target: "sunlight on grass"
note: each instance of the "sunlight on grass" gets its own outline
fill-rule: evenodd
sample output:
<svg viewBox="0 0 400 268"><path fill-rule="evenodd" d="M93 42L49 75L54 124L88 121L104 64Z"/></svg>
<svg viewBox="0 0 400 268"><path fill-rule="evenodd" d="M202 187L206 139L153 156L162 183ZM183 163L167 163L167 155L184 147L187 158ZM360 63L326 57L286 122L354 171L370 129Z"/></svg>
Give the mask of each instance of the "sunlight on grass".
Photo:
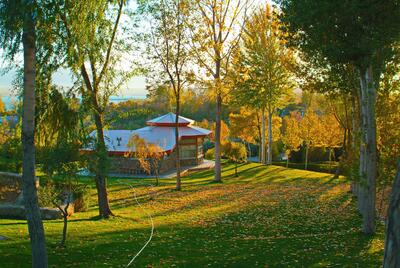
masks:
<svg viewBox="0 0 400 268"><path fill-rule="evenodd" d="M202 171L183 178L183 190L179 192L174 190L175 179L162 179L158 187L142 186L153 183L154 179L122 179L114 178L109 180L109 194L112 210L117 216L107 220L97 220L96 194L94 183L86 178L81 180L90 184L92 192L90 209L86 212L74 214L69 220L67 249L60 249L56 246L61 236L62 220L45 221L50 264L55 267L123 267L147 240L150 232L150 223L142 209L138 207L134 198L133 190L145 210L152 214L156 228L153 240L135 262L136 267L220 267L225 266L248 267L327 267L332 266L371 267L380 265L383 251L383 225L379 226L377 235L370 237L363 236L360 231L361 221L352 198L348 192L349 186L345 178L333 179L333 175L273 166L267 167L253 163L239 166L239 176L235 177L233 165L225 164L223 171L223 183L212 183L213 171ZM0 220L0 234L10 239L0 242L0 254L2 258L2 267L30 267L29 240L25 221L11 220ZM135 186L131 190L125 183Z"/></svg>

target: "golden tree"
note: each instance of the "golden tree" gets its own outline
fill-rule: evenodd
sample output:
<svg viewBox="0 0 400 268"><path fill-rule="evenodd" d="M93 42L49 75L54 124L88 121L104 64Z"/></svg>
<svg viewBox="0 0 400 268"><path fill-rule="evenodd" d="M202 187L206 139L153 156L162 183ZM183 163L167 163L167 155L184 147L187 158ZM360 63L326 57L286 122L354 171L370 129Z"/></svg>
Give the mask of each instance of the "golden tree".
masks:
<svg viewBox="0 0 400 268"><path fill-rule="evenodd" d="M292 113L290 116L288 116L284 117L283 122L283 130L281 135L281 139L284 146L285 153L287 160L287 168L289 164L289 159L293 151L298 151L303 141L301 137L301 133L299 117Z"/></svg>
<svg viewBox="0 0 400 268"><path fill-rule="evenodd" d="M320 133L318 133L319 137L319 145L329 150L329 160L331 162L334 148L340 148L343 144L343 129L336 118L333 114L327 114L320 117L320 124L321 128L319 129Z"/></svg>
<svg viewBox="0 0 400 268"><path fill-rule="evenodd" d="M200 66L204 70L203 74L211 79L209 81L209 86L212 90L216 100L216 124L214 133L215 139L215 182L221 182L221 146L222 136L221 138L222 125L221 120L223 99L227 94L231 85L226 77L231 65L233 51L237 48L240 40L247 11L250 5L251 0L238 0L234 1L226 0L214 0L210 1L196 0L193 1L194 7L187 19L187 23L190 29L192 42L191 47Z"/></svg>
<svg viewBox="0 0 400 268"><path fill-rule="evenodd" d="M230 130L227 124L222 120L221 119L220 126L220 143L223 144L227 141L230 134ZM216 134L217 124L214 122L215 123L211 124L210 129L212 132L210 135L210 137L211 141L216 142Z"/></svg>
<svg viewBox="0 0 400 268"><path fill-rule="evenodd" d="M255 110L248 109L244 107L241 107L240 112L236 114L237 113L232 113L229 115L230 129L230 134L232 137L236 137L248 143L255 143L261 141L261 131L260 126L259 113Z"/></svg>
<svg viewBox="0 0 400 268"><path fill-rule="evenodd" d="M294 63L293 51L287 48L284 40L284 36L281 30L281 26L275 12L271 6L267 5L252 14L250 19L246 22L243 37L243 41L235 54L234 63L234 73L233 75L236 86L234 93L237 100L242 105L258 109L261 111L262 124L261 153L261 162L271 164L272 160L273 126L274 121L273 116L278 108L284 104L286 105L291 92L294 86L291 70ZM265 122L268 121L268 135L266 135ZM266 136L269 138L266 143ZM267 153L264 152L267 147ZM267 121L266 119L265 112L267 115Z"/></svg>
<svg viewBox="0 0 400 268"><path fill-rule="evenodd" d="M137 159L141 168L149 175L155 175L156 181L156 185L159 186L159 176L160 160L164 158L165 154L164 150L158 145L146 142L142 137L141 139L138 135L134 135L129 139L127 147L130 149L125 155L125 157L133 157Z"/></svg>
<svg viewBox="0 0 400 268"><path fill-rule="evenodd" d="M320 143L321 137L322 126L320 121L318 117L315 113L311 111L307 111L304 116L300 122L300 137L302 140L306 150L305 157L305 168L307 171L308 163L308 158L309 148L318 144Z"/></svg>
<svg viewBox="0 0 400 268"><path fill-rule="evenodd" d="M223 147L223 152L224 156L228 158L231 161L235 163L235 176L239 176L238 175L237 169L238 163L242 163L247 161L247 151L244 145L244 144L236 142L226 142Z"/></svg>

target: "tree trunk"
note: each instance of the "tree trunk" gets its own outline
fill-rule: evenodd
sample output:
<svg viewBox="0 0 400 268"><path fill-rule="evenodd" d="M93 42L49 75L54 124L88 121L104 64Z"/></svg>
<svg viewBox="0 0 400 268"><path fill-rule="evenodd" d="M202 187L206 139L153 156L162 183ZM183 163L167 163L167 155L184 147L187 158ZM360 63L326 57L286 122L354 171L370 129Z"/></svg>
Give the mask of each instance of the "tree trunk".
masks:
<svg viewBox="0 0 400 268"><path fill-rule="evenodd" d="M22 189L28 227L30 238L32 254L32 267L48 267L48 261L46 248L45 235L38 202L35 172L35 146L34 142L35 128L35 81L36 77L35 60L36 53L35 38L35 25L33 7L33 1L26 1L24 6L28 9L25 13L23 28L24 70L24 82L23 103L22 126L23 165L22 182Z"/></svg>
<svg viewBox="0 0 400 268"><path fill-rule="evenodd" d="M266 156L265 150L266 146L265 145L266 141L265 136L266 138L265 132L266 134L265 127L265 111L266 110L262 109L261 114L261 126L262 124L261 131L261 157L260 162L263 164L267 163L266 162L265 156Z"/></svg>
<svg viewBox="0 0 400 268"><path fill-rule="evenodd" d="M305 160L305 170L307 170L308 166L308 155L309 147L307 143L306 145Z"/></svg>
<svg viewBox="0 0 400 268"><path fill-rule="evenodd" d="M62 239L60 243L60 247L65 247L66 237L67 233L68 215L68 210L70 203L69 204L69 200L64 208L63 208L60 206L56 204L55 204L58 208L62 214L63 216L63 228ZM71 196L68 196L68 201L70 197Z"/></svg>
<svg viewBox="0 0 400 268"><path fill-rule="evenodd" d="M238 165L236 161L235 163L235 176L238 177L237 166Z"/></svg>
<svg viewBox="0 0 400 268"><path fill-rule="evenodd" d="M361 192L361 198L359 198L359 202L361 202L361 209L363 217L363 224L362 228L364 233L371 234L375 232L375 210L376 188L377 164L376 128L375 108L376 98L376 91L373 78L371 65L365 72L360 72L361 76L360 82L361 86L361 117L362 121L361 134L360 159L360 174L362 191Z"/></svg>
<svg viewBox="0 0 400 268"><path fill-rule="evenodd" d="M272 139L273 141L272 132L272 113L269 109L268 114L268 140L267 157L267 164L270 165L272 164Z"/></svg>
<svg viewBox="0 0 400 268"><path fill-rule="evenodd" d="M180 103L180 99L179 94L176 98L176 109L175 128L175 133L176 153L176 190L180 191L181 190L181 186L180 167L180 157L179 134L179 127L178 122L179 124Z"/></svg>
<svg viewBox="0 0 400 268"><path fill-rule="evenodd" d="M289 155L287 155L286 167L288 168L289 166Z"/></svg>
<svg viewBox="0 0 400 268"><path fill-rule="evenodd" d="M358 135L357 121L356 102L356 98L354 95L358 96L357 92L353 92L351 99L351 103L352 103L351 107L352 119L352 131L351 148L350 150L351 154L351 158L354 162L355 159L356 147L356 139ZM351 190L354 195L358 198L359 196L359 182L357 178L353 178L351 184ZM360 210L359 208L359 212L361 212ZM356 203L359 204L359 202Z"/></svg>
<svg viewBox="0 0 400 268"><path fill-rule="evenodd" d="M400 267L400 204L400 163L399 161L396 177L393 184L390 203L388 209L388 216L386 228L385 251L384 255L383 268L394 268Z"/></svg>
<svg viewBox="0 0 400 268"><path fill-rule="evenodd" d="M95 179L98 197L99 216L103 218L108 218L113 214L109 206L107 188L107 178L106 180L108 162L107 155L107 150L104 139L103 126L101 115L97 108L95 112L95 122L97 133L97 152L96 150L97 158L97 164L95 172Z"/></svg>
<svg viewBox="0 0 400 268"><path fill-rule="evenodd" d="M67 208L64 209L66 210L65 213L63 215L63 224L64 222L63 229L63 233L62 240L60 244L61 247L65 247L66 238L67 232L68 216Z"/></svg>
<svg viewBox="0 0 400 268"><path fill-rule="evenodd" d="M156 160L155 168L156 182L156 186L159 186L159 169L160 163L159 165L159 160Z"/></svg>
<svg viewBox="0 0 400 268"><path fill-rule="evenodd" d="M26 1L25 5L30 11L25 12L24 21L23 39L24 55L24 83L22 123L22 138L23 156L22 179L22 189L25 206L27 221L32 250L32 267L48 267L47 256L46 243L43 225L39 207L36 185L35 166L35 88L36 70L35 66L36 62L35 28L35 24L33 12L33 1Z"/></svg>
<svg viewBox="0 0 400 268"><path fill-rule="evenodd" d="M216 113L216 117L215 138L215 176L214 181L217 182L222 182L221 175L221 169L222 171L221 164L221 116L222 102L222 98L221 93L217 93Z"/></svg>

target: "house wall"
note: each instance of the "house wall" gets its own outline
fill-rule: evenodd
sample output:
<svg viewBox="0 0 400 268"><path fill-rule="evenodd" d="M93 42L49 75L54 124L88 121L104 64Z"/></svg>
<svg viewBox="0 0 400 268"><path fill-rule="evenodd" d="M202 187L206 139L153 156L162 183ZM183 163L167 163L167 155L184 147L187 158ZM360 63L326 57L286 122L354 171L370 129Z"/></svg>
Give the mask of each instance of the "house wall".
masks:
<svg viewBox="0 0 400 268"><path fill-rule="evenodd" d="M110 173L120 174L133 175L148 175L142 168L138 160L134 158L129 158L121 156L114 156L109 158L110 162ZM173 153L161 160L159 166L159 174L164 173L175 168L175 164L176 158L175 153ZM152 175L154 175L156 171L152 170Z"/></svg>
<svg viewBox="0 0 400 268"><path fill-rule="evenodd" d="M129 158L121 156L113 156L109 158L110 160L110 173L132 175L139 175L143 174L143 175L147 174L141 167L138 160L133 158ZM176 151L174 151L160 161L159 168L159 173L161 174L169 171L175 169L176 159ZM204 159L203 158L203 154L199 154L197 151L197 158L187 159L181 159L181 166L194 166L203 163ZM198 145L203 143L203 139L199 138L194 144ZM153 176L155 174L154 169L152 172ZM188 143L183 142L183 147L185 143L187 146Z"/></svg>

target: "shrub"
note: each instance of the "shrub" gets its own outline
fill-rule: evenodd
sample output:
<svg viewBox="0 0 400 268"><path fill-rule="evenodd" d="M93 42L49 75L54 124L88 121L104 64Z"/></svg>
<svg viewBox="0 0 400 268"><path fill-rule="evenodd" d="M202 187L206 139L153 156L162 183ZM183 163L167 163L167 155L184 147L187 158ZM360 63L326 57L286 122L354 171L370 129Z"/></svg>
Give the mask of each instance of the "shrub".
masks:
<svg viewBox="0 0 400 268"><path fill-rule="evenodd" d="M338 162L323 162L319 163L309 163L307 169L307 170L311 171L327 173L335 174L336 170L338 166ZM294 163L290 162L288 167L291 168L304 170L305 167L303 163ZM273 162L273 165L281 166L286 167L287 163L285 162Z"/></svg>
<svg viewBox="0 0 400 268"><path fill-rule="evenodd" d="M247 151L245 145L241 143L235 142L228 142L224 144L223 148L223 152L224 156L228 158L231 161L235 163L235 173L236 177L238 175L237 170L237 165L238 163L242 163L247 161Z"/></svg>
<svg viewBox="0 0 400 268"><path fill-rule="evenodd" d="M90 202L90 189L87 185L79 184L79 186L75 187L73 192L74 204L74 208L75 212L78 212L85 211L89 208Z"/></svg>
<svg viewBox="0 0 400 268"><path fill-rule="evenodd" d="M71 180L67 181L54 181L46 177L41 177L41 184L38 190L39 205L42 207L54 207L54 202L57 202L57 198L63 193L71 193L73 199L75 212L86 211L89 206L90 194L90 190L88 186Z"/></svg>
<svg viewBox="0 0 400 268"><path fill-rule="evenodd" d="M212 160L216 159L215 158L215 148L210 148L212 149L207 150L205 154L205 159Z"/></svg>
<svg viewBox="0 0 400 268"><path fill-rule="evenodd" d="M54 206L53 202L55 201L55 197L57 196L57 192L56 187L53 181L47 178L43 177L40 180L40 185L38 189L38 196L39 206L42 207L54 207Z"/></svg>

